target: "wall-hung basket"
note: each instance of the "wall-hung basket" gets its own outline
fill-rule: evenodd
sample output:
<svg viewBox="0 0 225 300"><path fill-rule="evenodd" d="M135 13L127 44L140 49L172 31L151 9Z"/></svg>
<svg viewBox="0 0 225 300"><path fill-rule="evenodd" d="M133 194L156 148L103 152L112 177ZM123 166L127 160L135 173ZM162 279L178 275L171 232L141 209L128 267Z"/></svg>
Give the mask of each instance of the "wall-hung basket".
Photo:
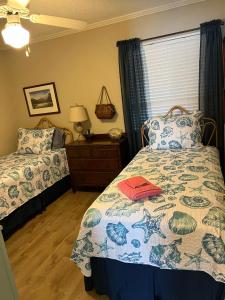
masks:
<svg viewBox="0 0 225 300"><path fill-rule="evenodd" d="M115 107L112 103L110 99L109 95L105 86L103 86L101 90L101 92L98 101L96 105L95 113L98 119L112 119L114 116L116 112Z"/></svg>

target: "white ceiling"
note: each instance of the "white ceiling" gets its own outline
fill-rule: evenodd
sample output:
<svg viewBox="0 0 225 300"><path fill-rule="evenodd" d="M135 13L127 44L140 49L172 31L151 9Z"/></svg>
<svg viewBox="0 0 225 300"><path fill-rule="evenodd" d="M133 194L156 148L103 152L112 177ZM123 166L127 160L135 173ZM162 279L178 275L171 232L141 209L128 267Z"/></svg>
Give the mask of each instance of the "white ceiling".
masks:
<svg viewBox="0 0 225 300"><path fill-rule="evenodd" d="M136 13L140 11L146 10L148 11L142 13L146 14L150 11L169 9L167 7L174 7L186 5L197 2L205 1L203 0L127 0L31 0L29 7L31 13L39 14L43 14L86 21L90 27L99 22L124 16L126 18L130 14ZM44 40L58 35L62 35L69 31L62 28L29 23L31 22L24 20L22 22L25 28L29 30L31 34L31 41L37 41ZM1 19L0 22L0 31L4 26L5 20ZM0 39L0 47L4 44Z"/></svg>
<svg viewBox="0 0 225 300"><path fill-rule="evenodd" d="M176 0L60 0L32 0L30 6L31 11L37 13L54 15L71 18L84 20L90 23L112 18L119 16L146 9L165 4L172 2L176 2Z"/></svg>

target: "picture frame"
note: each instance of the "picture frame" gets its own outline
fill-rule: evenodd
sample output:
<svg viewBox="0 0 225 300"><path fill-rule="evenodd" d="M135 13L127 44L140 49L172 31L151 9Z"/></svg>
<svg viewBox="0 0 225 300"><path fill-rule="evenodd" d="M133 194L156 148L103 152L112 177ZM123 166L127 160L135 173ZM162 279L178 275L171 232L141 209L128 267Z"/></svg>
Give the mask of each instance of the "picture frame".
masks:
<svg viewBox="0 0 225 300"><path fill-rule="evenodd" d="M56 90L55 83L53 82L49 82L51 83L48 83L37 85L26 87L23 88L23 90L29 115L30 116L36 116L54 114L60 113L60 109Z"/></svg>

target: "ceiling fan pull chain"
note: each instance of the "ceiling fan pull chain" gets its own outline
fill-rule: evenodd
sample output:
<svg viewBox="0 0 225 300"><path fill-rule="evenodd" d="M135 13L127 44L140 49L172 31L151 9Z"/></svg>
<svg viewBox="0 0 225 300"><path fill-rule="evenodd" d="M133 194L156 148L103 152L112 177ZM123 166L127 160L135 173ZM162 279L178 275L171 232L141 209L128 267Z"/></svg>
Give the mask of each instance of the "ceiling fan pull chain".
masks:
<svg viewBox="0 0 225 300"><path fill-rule="evenodd" d="M30 57L31 49L30 51L30 47L28 44L25 48L25 51L26 57Z"/></svg>

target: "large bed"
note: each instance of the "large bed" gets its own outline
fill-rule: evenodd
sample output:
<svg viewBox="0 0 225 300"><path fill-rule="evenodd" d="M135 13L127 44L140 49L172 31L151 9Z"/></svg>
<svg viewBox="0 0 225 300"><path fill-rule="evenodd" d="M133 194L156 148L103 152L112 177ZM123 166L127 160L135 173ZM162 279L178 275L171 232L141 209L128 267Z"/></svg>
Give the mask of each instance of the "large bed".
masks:
<svg viewBox="0 0 225 300"><path fill-rule="evenodd" d="M219 161L218 151L215 147L199 145L188 149L149 150L149 146L143 148L97 199L86 212L83 218L79 234L74 244L72 258L78 266L85 277L85 287L88 291L94 287L98 293L108 295L111 300L200 300L225 300L225 216L224 183ZM117 185L120 181L137 175L142 176L162 188L163 192L160 196L145 198L139 201L132 201L119 190ZM210 121L210 126L214 126L214 122Z"/></svg>
<svg viewBox="0 0 225 300"><path fill-rule="evenodd" d="M38 154L18 154L18 151L0 158L0 223L3 227L3 233L5 240L19 227L36 214L44 210L48 204L52 202L70 188L70 183L69 172L65 148L58 148ZM56 127L46 118L41 120L35 128L39 129ZM67 142L72 141L72 133L66 129L62 129L66 136Z"/></svg>

